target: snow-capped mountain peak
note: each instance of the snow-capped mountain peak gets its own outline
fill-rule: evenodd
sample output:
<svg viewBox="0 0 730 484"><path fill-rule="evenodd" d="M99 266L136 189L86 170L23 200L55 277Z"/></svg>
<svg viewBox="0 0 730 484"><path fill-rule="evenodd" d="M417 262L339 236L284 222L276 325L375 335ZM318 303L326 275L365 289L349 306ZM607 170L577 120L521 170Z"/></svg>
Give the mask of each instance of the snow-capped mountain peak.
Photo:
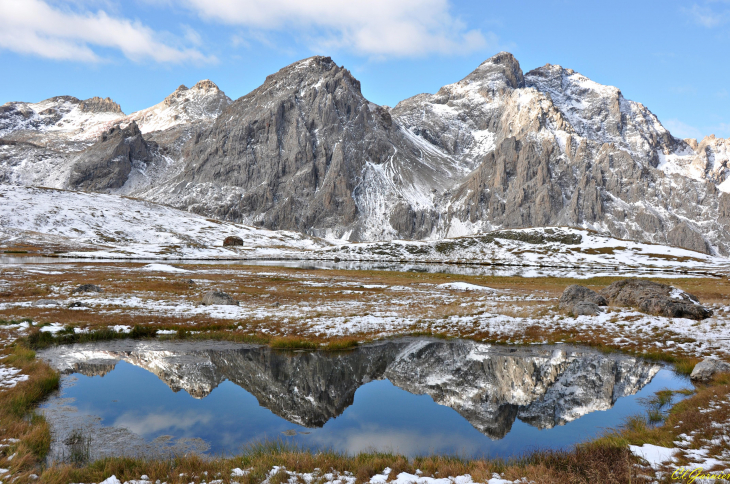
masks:
<svg viewBox="0 0 730 484"><path fill-rule="evenodd" d="M231 99L211 81L206 79L198 82L191 88L181 85L161 102L154 106L134 113L127 118L125 122L136 121L142 133L165 130L179 125L205 121L214 121L226 106L231 103Z"/></svg>
<svg viewBox="0 0 730 484"><path fill-rule="evenodd" d="M71 96L56 96L37 103L10 102L0 107L0 136L5 136L15 132L55 132L63 134L75 140L82 140L95 139L110 123L125 117L120 106L109 98L93 97L83 101Z"/></svg>

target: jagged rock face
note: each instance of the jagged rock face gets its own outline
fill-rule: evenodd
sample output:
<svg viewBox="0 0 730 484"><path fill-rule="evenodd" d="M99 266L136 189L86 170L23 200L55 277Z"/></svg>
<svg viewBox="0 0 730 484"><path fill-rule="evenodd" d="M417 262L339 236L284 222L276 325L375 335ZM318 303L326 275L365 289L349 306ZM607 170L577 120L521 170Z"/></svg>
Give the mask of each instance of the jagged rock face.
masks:
<svg viewBox="0 0 730 484"><path fill-rule="evenodd" d="M132 169L123 186L110 189L109 173L100 170L100 180L89 184L218 218L261 225L273 229L292 229L320 236L361 241L470 235L495 229L561 225L595 230L613 237L678 246L707 253L730 254L730 194L729 141L708 137L700 141L675 139L644 105L625 99L619 89L595 83L572 70L549 64L524 74L517 60L507 52L489 58L461 81L442 87L437 93L415 95L390 109L370 103L361 94L359 81L327 57L313 57L291 65L268 77L262 86L232 103L211 81L202 81L189 89L183 85L159 104L129 116L81 112L79 104L98 105L114 111L111 101L80 101L74 98L55 98L38 104L10 103L0 108L0 181L73 189L65 175L76 155L112 124L137 122L146 140L156 142L152 163ZM69 115L74 109L93 120Z"/></svg>
<svg viewBox="0 0 730 484"><path fill-rule="evenodd" d="M148 144L144 139L136 123L133 122L123 129L114 127L102 135L101 140L80 154L75 161L69 177L69 185L78 190L102 192L112 189L118 189L124 186L135 163L147 163L153 159Z"/></svg>
<svg viewBox="0 0 730 484"><path fill-rule="evenodd" d="M209 343L209 348L178 343L113 342L96 345L77 345L44 350L40 356L62 371L94 375L110 365L110 359L123 360L151 371L176 391L183 389L196 398L203 398L224 380L229 380L253 394L261 405L287 420L307 427L321 427L329 420L341 414L353 401L356 390L371 380L388 379L395 385L411 393L430 395L436 403L453 408L481 432L494 439L502 438L509 432L516 418L541 428L549 428L569 422L592 411L609 409L621 397L635 393L650 381L661 367L635 358L617 355L604 355L593 351L569 347L501 347L466 341L441 341L426 339L402 339L367 345L341 354L277 352L269 348Z"/></svg>
<svg viewBox="0 0 730 484"><path fill-rule="evenodd" d="M353 192L365 162L371 159L381 164L393 150L385 138L391 120L384 109L370 106L360 93L360 84L348 71L338 66L328 58L316 57L292 65L269 77L262 86L227 107L212 127L197 134L184 153L188 162L182 173L172 182L174 203L224 219L254 221L266 227L298 229L304 231L332 227L347 227L355 222L357 210Z"/></svg>
<svg viewBox="0 0 730 484"><path fill-rule="evenodd" d="M81 102L80 101L79 107L81 111L93 113L106 113L104 112L124 114L121 109L120 105L115 102L108 97L106 98L101 98L96 96Z"/></svg>

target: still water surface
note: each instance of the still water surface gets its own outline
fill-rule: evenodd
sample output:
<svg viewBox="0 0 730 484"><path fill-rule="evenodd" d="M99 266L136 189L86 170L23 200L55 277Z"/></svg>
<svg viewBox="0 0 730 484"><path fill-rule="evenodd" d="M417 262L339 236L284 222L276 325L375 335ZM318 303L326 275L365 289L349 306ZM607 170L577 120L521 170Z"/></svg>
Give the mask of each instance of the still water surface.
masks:
<svg viewBox="0 0 730 484"><path fill-rule="evenodd" d="M601 354L585 348L562 346L504 347L459 340L451 341L408 338L363 346L354 351L338 354L277 352L265 347L233 345L221 343L123 342L55 348L40 354L64 372L61 391L43 406L54 427L54 456L61 459L65 451L63 442L72 431L80 429L92 436L92 457L126 454L175 453L192 449L213 454L233 454L252 442L280 439L306 447L329 448L350 453L367 450L394 451L411 456L436 453L466 456L515 456L536 448L565 448L621 424L627 416L645 411L639 401L662 389L684 389L690 384L667 368L627 356Z"/></svg>

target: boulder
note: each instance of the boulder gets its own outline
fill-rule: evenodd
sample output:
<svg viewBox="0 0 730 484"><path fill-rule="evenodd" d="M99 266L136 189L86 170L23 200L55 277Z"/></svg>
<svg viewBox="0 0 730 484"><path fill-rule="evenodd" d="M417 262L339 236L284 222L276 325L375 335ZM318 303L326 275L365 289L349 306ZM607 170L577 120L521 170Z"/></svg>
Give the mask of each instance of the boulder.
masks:
<svg viewBox="0 0 730 484"><path fill-rule="evenodd" d="M225 238L223 242L223 246L243 246L244 244L243 239L239 237L235 236L229 236Z"/></svg>
<svg viewBox="0 0 730 484"><path fill-rule="evenodd" d="M40 299L35 301L31 304L35 307L42 306L58 306L59 302L55 300L49 299Z"/></svg>
<svg viewBox="0 0 730 484"><path fill-rule="evenodd" d="M103 289L96 285L92 284L82 284L72 291L72 294L79 293L84 293L93 292L98 293L103 292Z"/></svg>
<svg viewBox="0 0 730 484"><path fill-rule="evenodd" d="M203 296L202 301L202 305L239 305L239 303L229 295L227 293L216 291L209 291Z"/></svg>
<svg viewBox="0 0 730 484"><path fill-rule="evenodd" d="M649 314L668 317L678 317L694 319L704 319L713 315L713 311L699 304L699 299L693 295L668 285L649 281L631 278L616 282L600 291L601 295L605 297L612 305L632 307Z"/></svg>
<svg viewBox="0 0 730 484"><path fill-rule="evenodd" d="M694 381L704 382L708 381L717 373L721 373L730 372L730 364L726 362L713 357L705 359L694 367L690 377Z"/></svg>
<svg viewBox="0 0 730 484"><path fill-rule="evenodd" d="M592 316L598 315L602 310L599 305L592 302L584 301L580 301L574 305L570 311L573 316L579 316L583 315Z"/></svg>
<svg viewBox="0 0 730 484"><path fill-rule="evenodd" d="M606 299L594 291L586 287L578 285L571 285L564 291L559 300L559 305L560 309L571 311L577 303L584 302L588 302L598 306L605 306L608 304Z"/></svg>

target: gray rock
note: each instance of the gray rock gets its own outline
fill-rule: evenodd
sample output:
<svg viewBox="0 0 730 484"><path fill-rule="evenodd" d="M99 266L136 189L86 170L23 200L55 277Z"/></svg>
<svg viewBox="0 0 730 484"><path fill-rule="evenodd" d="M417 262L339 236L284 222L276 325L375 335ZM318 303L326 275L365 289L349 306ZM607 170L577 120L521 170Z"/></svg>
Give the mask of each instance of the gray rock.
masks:
<svg viewBox="0 0 730 484"><path fill-rule="evenodd" d="M699 299L695 296L668 285L633 278L615 282L599 292L613 305L631 307L650 314L668 317L678 317L694 319L704 319L712 316L713 312L699 304Z"/></svg>
<svg viewBox="0 0 730 484"><path fill-rule="evenodd" d="M81 293L87 293L92 292L99 293L104 292L102 288L96 285L92 284L84 284L80 285L71 292L72 294Z"/></svg>
<svg viewBox="0 0 730 484"><path fill-rule="evenodd" d="M32 305L37 307L40 306L56 306L60 305L60 302L55 300L49 299L40 299L33 302Z"/></svg>
<svg viewBox="0 0 730 484"><path fill-rule="evenodd" d="M601 308L596 304L592 302L586 301L580 301L573 305L570 311L573 316L580 316L582 315L593 316L597 315L602 312Z"/></svg>
<svg viewBox="0 0 730 484"><path fill-rule="evenodd" d="M96 96L80 102L79 107L82 111L92 113L111 113L124 114L121 109L121 106L108 97L106 98L102 98Z"/></svg>
<svg viewBox="0 0 730 484"><path fill-rule="evenodd" d="M243 246L244 242L242 238L235 236L230 236L225 238L223 242L223 246Z"/></svg>
<svg viewBox="0 0 730 484"><path fill-rule="evenodd" d="M596 306L606 306L608 303L605 297L586 287L578 285L572 285L564 290L559 300L559 308L566 311L574 312L574 306L579 303L584 302L590 303Z"/></svg>
<svg viewBox="0 0 730 484"><path fill-rule="evenodd" d="M202 305L239 305L239 302L235 300L229 295L227 293L216 291L209 291L203 296L202 301Z"/></svg>
<svg viewBox="0 0 730 484"><path fill-rule="evenodd" d="M693 381L705 382L710 380L716 373L723 373L730 372L730 364L726 362L713 357L711 357L703 360L695 366L690 376Z"/></svg>
<svg viewBox="0 0 730 484"><path fill-rule="evenodd" d="M132 123L124 129L113 127L102 135L101 140L80 154L74 162L74 166L69 178L69 184L73 189L92 191L104 191L121 188L126 182L135 162L149 163L152 158L148 144L144 139L136 123Z"/></svg>
<svg viewBox="0 0 730 484"><path fill-rule="evenodd" d="M689 226L686 222L682 222L667 233L667 242L671 245L691 250L708 254L712 254L709 245L700 232Z"/></svg>

